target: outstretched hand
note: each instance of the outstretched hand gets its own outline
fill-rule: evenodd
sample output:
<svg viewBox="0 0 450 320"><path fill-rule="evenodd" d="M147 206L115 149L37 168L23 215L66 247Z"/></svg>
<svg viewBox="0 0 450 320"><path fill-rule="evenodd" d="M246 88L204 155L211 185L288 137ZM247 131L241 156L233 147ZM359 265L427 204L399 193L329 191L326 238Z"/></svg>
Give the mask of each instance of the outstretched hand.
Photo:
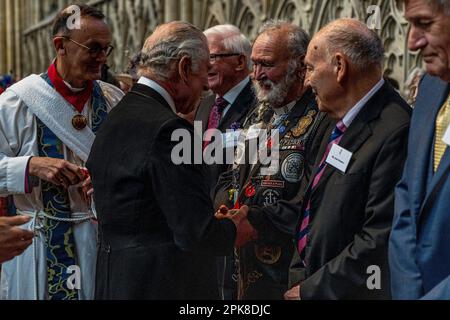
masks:
<svg viewBox="0 0 450 320"><path fill-rule="evenodd" d="M0 217L0 263L5 262L23 253L28 246L32 244L32 240L34 236L32 231L22 229L19 226L24 224L30 221L31 217L25 216L16 216L12 217Z"/></svg>

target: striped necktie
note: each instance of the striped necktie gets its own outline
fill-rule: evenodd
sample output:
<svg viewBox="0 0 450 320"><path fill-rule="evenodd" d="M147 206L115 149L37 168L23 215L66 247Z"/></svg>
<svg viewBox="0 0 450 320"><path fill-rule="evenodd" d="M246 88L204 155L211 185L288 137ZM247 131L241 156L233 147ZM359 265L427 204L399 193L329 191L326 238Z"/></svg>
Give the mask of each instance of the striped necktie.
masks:
<svg viewBox="0 0 450 320"><path fill-rule="evenodd" d="M326 160L331 149L333 144L339 144L340 141L346 129L346 127L342 121L339 121L336 126L331 135L324 155L318 167L316 175L315 175L311 186L310 195L315 188L318 184L325 170L326 166ZM297 238L298 240L298 251L300 255L302 262L306 267L305 258L305 250L307 242L307 238L310 226L311 197L309 196L307 200L307 204L305 209L303 213L303 218L299 230Z"/></svg>
<svg viewBox="0 0 450 320"><path fill-rule="evenodd" d="M208 123L207 130L213 129L217 129L219 126L223 113L225 109L228 105L228 101L224 99L225 98L218 96L220 97L217 97L213 106L210 114ZM203 145L203 149L204 149L210 144L212 137L212 133L208 132Z"/></svg>
<svg viewBox="0 0 450 320"><path fill-rule="evenodd" d="M447 147L447 146L443 140L444 134L450 123L450 95L447 100L441 108L437 117L435 127L435 131L434 154L434 172L436 172L438 168L443 155Z"/></svg>

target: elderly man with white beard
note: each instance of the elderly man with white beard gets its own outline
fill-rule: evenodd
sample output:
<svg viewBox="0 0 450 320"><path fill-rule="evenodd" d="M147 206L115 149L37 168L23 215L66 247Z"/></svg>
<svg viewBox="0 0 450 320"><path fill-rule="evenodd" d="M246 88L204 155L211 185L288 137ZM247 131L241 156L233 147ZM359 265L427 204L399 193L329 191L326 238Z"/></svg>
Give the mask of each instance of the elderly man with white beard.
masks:
<svg viewBox="0 0 450 320"><path fill-rule="evenodd" d="M297 215L287 215L283 212L266 214L265 210L283 200L291 201L298 204L301 200L301 196L322 136L328 122L318 110L313 92L304 83L306 69L304 59L309 41L309 37L301 28L290 23L271 21L263 26L254 44L252 52L252 60L254 64L253 78L260 105L247 118L244 133L245 139L240 139L233 167L221 176L216 191L215 204L217 208L224 206L237 209L244 204L250 206L249 221L258 230L258 239L250 242L243 247L235 250L235 269L225 271L237 281L236 298L245 300L258 299L281 299L288 286L289 267L294 250L293 240L295 227L298 221ZM272 156L278 150L279 160L277 165L268 167L260 161L255 164L248 161L256 158L254 147L250 147L255 136L256 129L268 130L268 137L272 137L276 131L279 137L279 145L271 138L259 144L264 150L258 150Z"/></svg>

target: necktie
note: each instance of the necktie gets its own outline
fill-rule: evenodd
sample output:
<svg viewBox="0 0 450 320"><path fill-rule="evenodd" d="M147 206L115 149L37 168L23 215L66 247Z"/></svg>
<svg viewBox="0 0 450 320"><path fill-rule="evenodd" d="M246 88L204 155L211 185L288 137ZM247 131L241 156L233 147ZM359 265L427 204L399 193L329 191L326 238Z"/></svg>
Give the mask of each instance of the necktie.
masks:
<svg viewBox="0 0 450 320"><path fill-rule="evenodd" d="M219 96L220 97L217 97L213 106L209 117L208 125L207 129L217 129L219 126L223 113L224 109L228 106L229 103L224 98ZM212 136L211 132L206 136L203 148L204 149L208 146L211 141Z"/></svg>
<svg viewBox="0 0 450 320"><path fill-rule="evenodd" d="M442 140L446 130L450 123L450 95L449 97L440 110L436 120L435 131L434 155L434 172L436 172L440 163L442 157L445 152L447 146Z"/></svg>
<svg viewBox="0 0 450 320"><path fill-rule="evenodd" d="M310 194L315 188L318 184L325 170L326 166L326 160L333 144L339 144L343 134L346 129L346 127L341 120L337 124L331 135L324 155L320 163L315 176L313 182L311 186ZM305 261L305 250L307 242L307 237L309 230L310 226L309 224L310 220L311 198L309 197L307 201L307 204L303 214L303 218L300 227L297 238L298 240L298 251L302 260L304 265L306 266Z"/></svg>

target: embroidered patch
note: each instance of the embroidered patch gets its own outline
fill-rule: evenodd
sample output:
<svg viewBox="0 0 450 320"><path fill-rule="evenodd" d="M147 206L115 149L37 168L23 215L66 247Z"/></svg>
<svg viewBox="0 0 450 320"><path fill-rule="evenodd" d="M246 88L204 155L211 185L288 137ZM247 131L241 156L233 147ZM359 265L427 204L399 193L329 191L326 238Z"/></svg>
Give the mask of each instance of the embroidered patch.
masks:
<svg viewBox="0 0 450 320"><path fill-rule="evenodd" d="M255 254L258 260L265 264L273 265L274 264L279 261L282 252L281 247L277 246L263 246L255 245Z"/></svg>
<svg viewBox="0 0 450 320"><path fill-rule="evenodd" d="M276 190L270 189L266 189L262 194L262 195L264 202L263 201L264 206L268 206L276 204L277 202L281 197L280 193Z"/></svg>
<svg viewBox="0 0 450 320"><path fill-rule="evenodd" d="M296 183L300 181L303 176L304 170L304 161L303 156L299 153L292 153L284 160L281 167L281 171L283 178L287 181L291 183Z"/></svg>
<svg viewBox="0 0 450 320"><path fill-rule="evenodd" d="M291 130L292 135L296 138L298 138L306 133L309 127L310 127L314 120L314 116L318 113L314 110L310 110L307 115L301 118L298 123L297 126L292 129Z"/></svg>
<svg viewBox="0 0 450 320"><path fill-rule="evenodd" d="M262 187L275 188L284 188L285 184L285 182L284 181L276 180L263 180L261 181L261 185Z"/></svg>

